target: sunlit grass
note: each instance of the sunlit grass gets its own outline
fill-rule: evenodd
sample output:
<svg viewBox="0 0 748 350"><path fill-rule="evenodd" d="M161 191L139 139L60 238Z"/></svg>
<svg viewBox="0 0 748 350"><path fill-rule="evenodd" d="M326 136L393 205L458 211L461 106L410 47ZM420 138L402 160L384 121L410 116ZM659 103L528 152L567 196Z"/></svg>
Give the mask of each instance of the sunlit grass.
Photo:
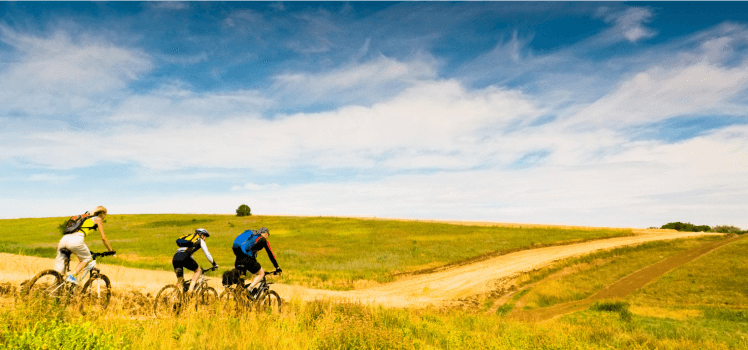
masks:
<svg viewBox="0 0 748 350"><path fill-rule="evenodd" d="M640 269L658 262L678 253L718 238L714 237L702 237L698 238L651 242L632 247L623 247L587 255L580 257L559 262L550 267L539 270L529 274L524 279L526 284L537 282L528 292L524 300L524 308L546 307L565 302L584 299L616 281ZM574 273L564 273L557 277L551 275L565 269Z"/></svg>
<svg viewBox="0 0 748 350"><path fill-rule="evenodd" d="M231 245L235 237L246 229L269 227L271 245L284 272L284 283L334 289L348 289L373 282L388 282L399 274L463 262L477 257L539 246L609 237L632 235L631 229L598 229L539 227L501 227L475 226L428 222L319 217L292 217L262 216L240 217L224 215L153 214L133 215L111 215L106 218L105 231L118 255L117 259L108 259L104 262L139 268L171 270L171 259L177 247L175 241L179 236L193 232L198 227L206 228L211 234L208 244L211 253L222 268L218 273L233 266L234 260ZM60 237L58 226L65 218L0 220L0 251L47 257L55 257L55 247ZM105 250L99 237L95 234L85 240L93 251ZM262 252L258 259L263 266L272 269L272 265ZM198 263L208 265L201 253L195 253Z"/></svg>

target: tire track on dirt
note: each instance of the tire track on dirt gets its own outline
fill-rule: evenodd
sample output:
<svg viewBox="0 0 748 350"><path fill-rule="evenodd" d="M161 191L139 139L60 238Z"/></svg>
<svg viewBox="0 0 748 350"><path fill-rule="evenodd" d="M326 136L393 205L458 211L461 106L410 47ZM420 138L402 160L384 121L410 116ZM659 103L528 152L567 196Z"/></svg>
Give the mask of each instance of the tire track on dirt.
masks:
<svg viewBox="0 0 748 350"><path fill-rule="evenodd" d="M622 299L636 290L643 287L664 274L680 266L695 260L708 253L739 240L748 237L748 234L718 241L710 242L672 256L662 261L646 267L627 276L610 285L591 296L582 300L560 304L545 308L532 310L514 310L509 314L509 318L527 322L539 322L555 318L569 313L584 310L598 300Z"/></svg>

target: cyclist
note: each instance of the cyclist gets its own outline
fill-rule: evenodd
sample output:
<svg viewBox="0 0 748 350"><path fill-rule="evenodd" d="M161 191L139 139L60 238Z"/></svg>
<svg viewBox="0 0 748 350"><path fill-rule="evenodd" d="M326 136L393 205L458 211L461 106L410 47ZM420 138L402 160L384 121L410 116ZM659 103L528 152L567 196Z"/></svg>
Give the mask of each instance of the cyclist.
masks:
<svg viewBox="0 0 748 350"><path fill-rule="evenodd" d="M183 286L184 267L185 268L194 272L191 281L188 292L193 292L198 278L202 274L202 270L192 256L198 249L202 250L207 259L214 267L218 267L208 250L205 239L210 236L209 232L202 228L197 228L193 234L187 235L177 240L177 244L180 246L173 258L172 262L175 273L178 279L177 285Z"/></svg>
<svg viewBox="0 0 748 350"><path fill-rule="evenodd" d="M93 216L85 219L81 227L78 231L64 235L60 240L58 244L55 268L56 271L63 273L65 266L66 255L61 250L65 248L77 256L79 263L73 272L69 273L65 280L78 284L77 276L84 268L87 264L93 260L91 253L84 241L86 236L98 230L104 244L109 251L114 251L111 246L104 232L104 228L103 221L107 214L107 209L102 206L98 206L91 212L85 213Z"/></svg>
<svg viewBox="0 0 748 350"><path fill-rule="evenodd" d="M242 233L235 239L232 249L236 257L235 268L245 275L247 270L255 276L249 287L251 292L256 298L256 287L262 279L265 273L261 266L256 259L256 253L263 248L267 253L269 258L276 269L274 273L283 273L280 268L268 242L269 232L267 228L263 227L256 231L247 230Z"/></svg>

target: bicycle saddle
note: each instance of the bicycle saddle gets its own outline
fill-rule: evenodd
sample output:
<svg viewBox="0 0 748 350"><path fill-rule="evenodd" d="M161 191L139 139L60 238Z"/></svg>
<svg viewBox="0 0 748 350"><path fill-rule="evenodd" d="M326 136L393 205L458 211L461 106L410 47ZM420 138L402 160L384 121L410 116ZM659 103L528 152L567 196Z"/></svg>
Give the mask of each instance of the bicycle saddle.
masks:
<svg viewBox="0 0 748 350"><path fill-rule="evenodd" d="M66 248L63 248L59 249L59 252L68 257L70 257L72 253L73 252Z"/></svg>

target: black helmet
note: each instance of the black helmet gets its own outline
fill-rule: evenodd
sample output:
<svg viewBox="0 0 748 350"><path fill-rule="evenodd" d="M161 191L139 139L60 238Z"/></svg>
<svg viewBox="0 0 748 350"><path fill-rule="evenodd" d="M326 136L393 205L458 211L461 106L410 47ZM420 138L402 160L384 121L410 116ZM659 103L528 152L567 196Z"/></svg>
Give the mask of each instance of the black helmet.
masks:
<svg viewBox="0 0 748 350"><path fill-rule="evenodd" d="M195 230L195 233L202 236L209 237L210 235L208 231L203 228L199 228Z"/></svg>
<svg viewBox="0 0 748 350"><path fill-rule="evenodd" d="M269 234L269 230L265 227L263 227L258 230L259 235L260 234L267 233Z"/></svg>

